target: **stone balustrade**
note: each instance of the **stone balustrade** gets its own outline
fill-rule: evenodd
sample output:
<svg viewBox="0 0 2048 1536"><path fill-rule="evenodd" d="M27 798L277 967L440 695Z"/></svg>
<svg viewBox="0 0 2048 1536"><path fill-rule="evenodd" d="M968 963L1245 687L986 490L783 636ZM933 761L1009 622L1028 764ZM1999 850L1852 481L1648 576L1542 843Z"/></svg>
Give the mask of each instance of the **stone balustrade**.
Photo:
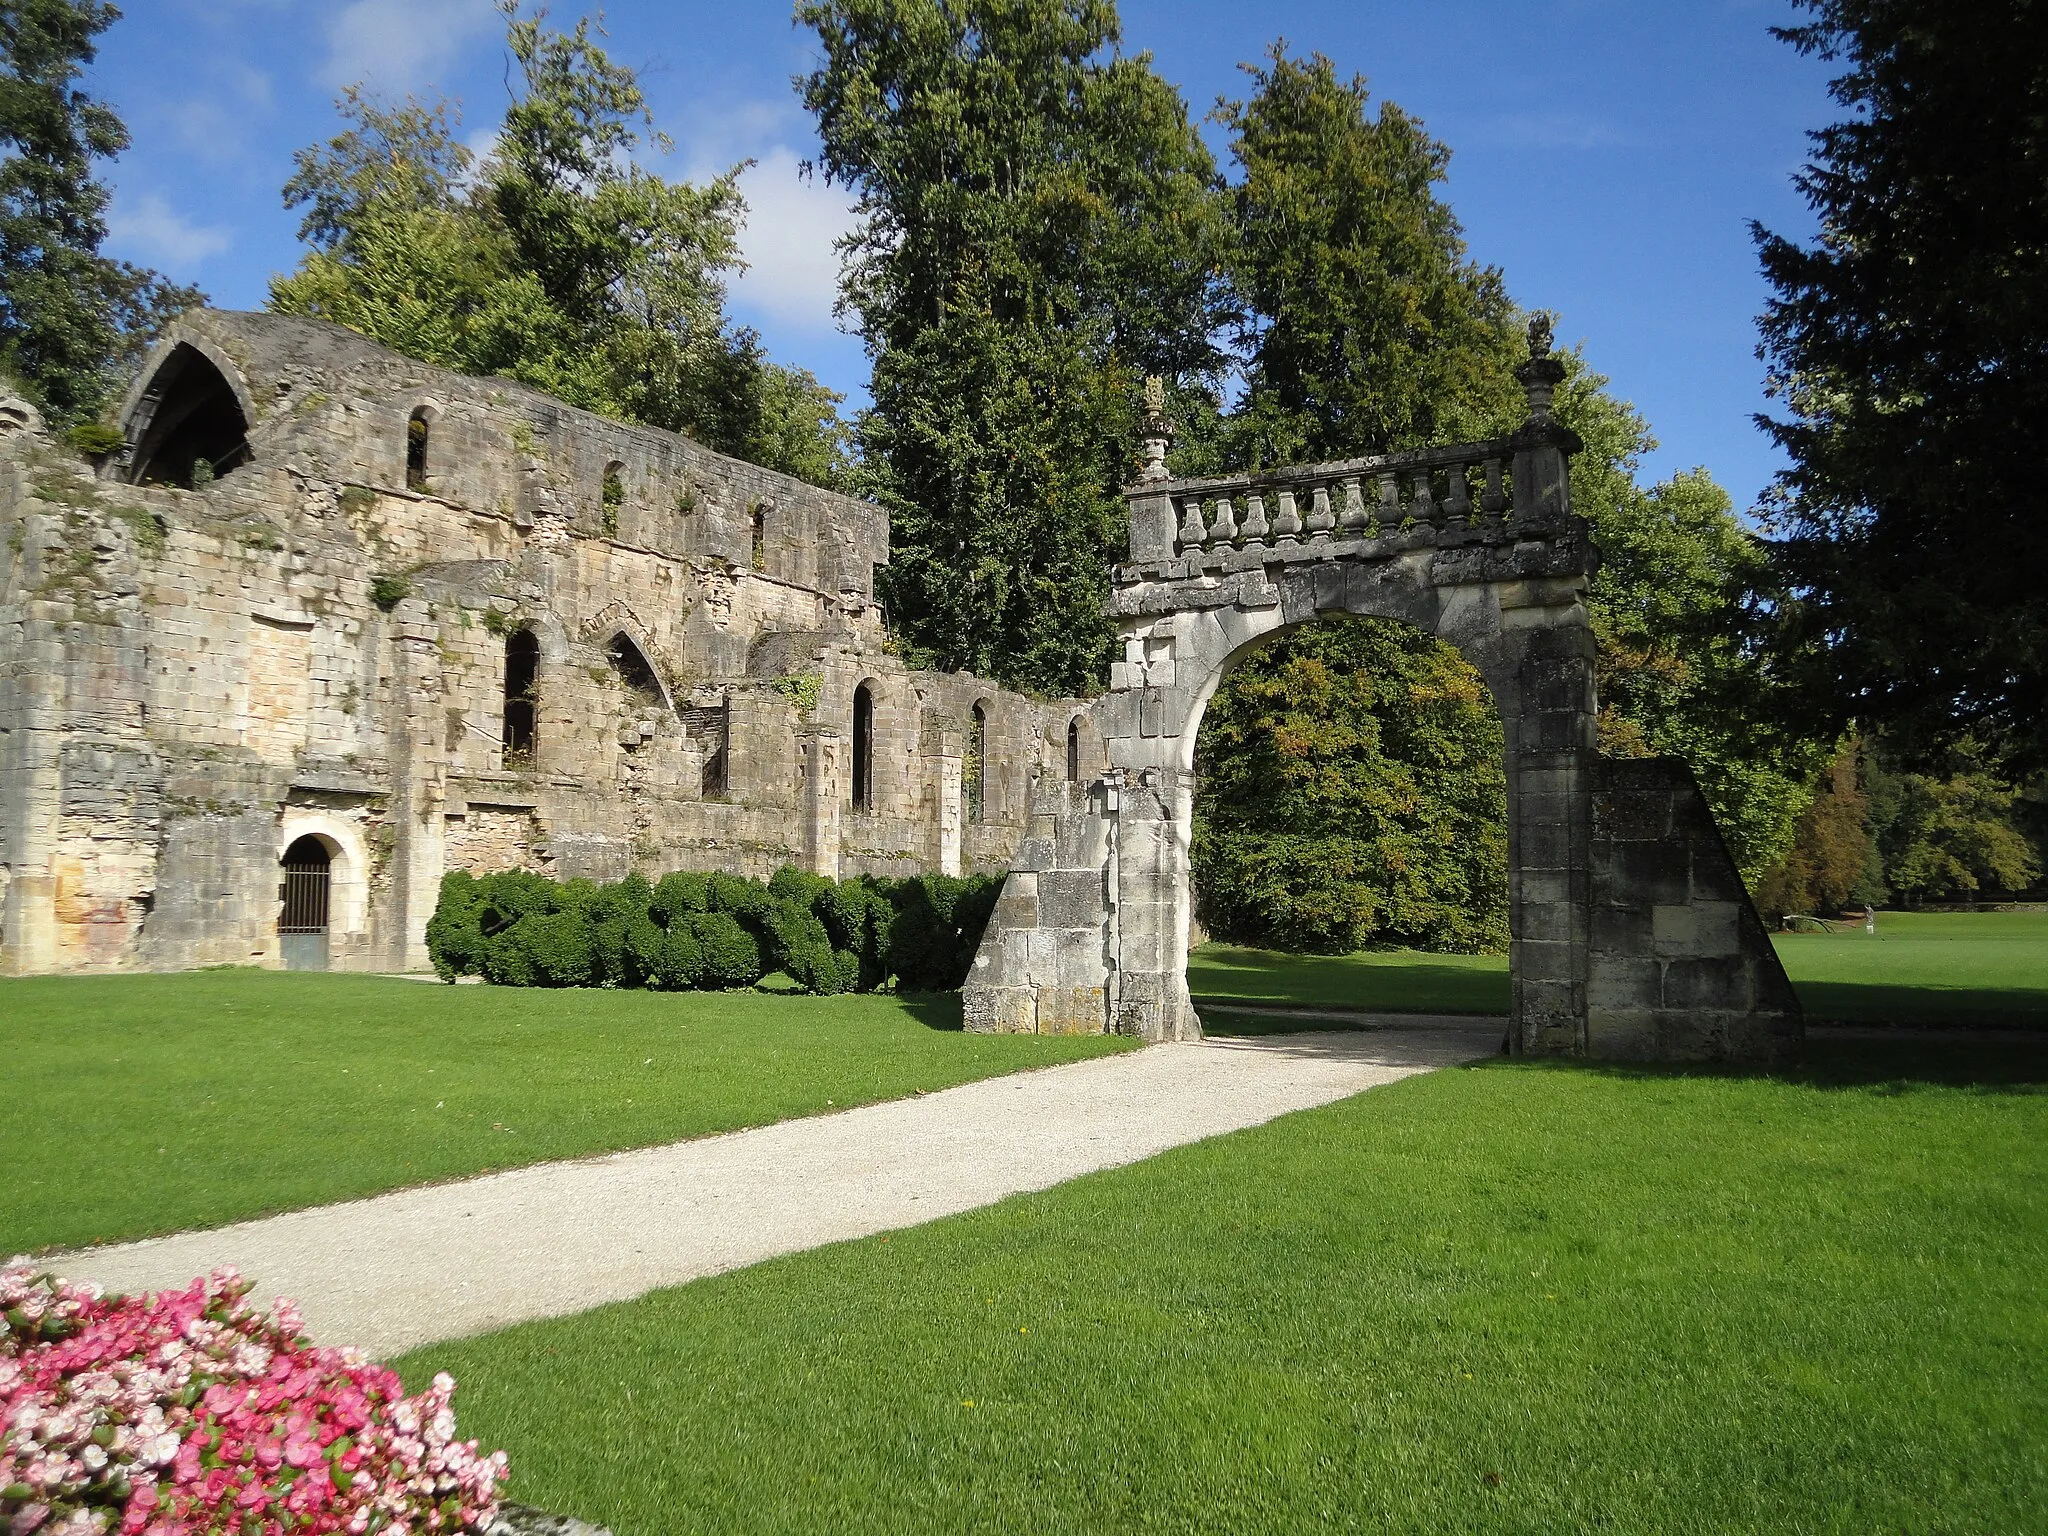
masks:
<svg viewBox="0 0 2048 1536"><path fill-rule="evenodd" d="M1565 433L1527 429L1511 437L1303 467L1198 479L1158 479L1131 487L1131 566L1158 570L1171 562L1182 575L1351 553L1389 554L1407 548L1511 544L1534 534L1558 533L1570 507L1560 482L1565 460L1549 440Z"/></svg>
<svg viewBox="0 0 2048 1536"><path fill-rule="evenodd" d="M1240 475L1146 487L1171 497L1176 515L1176 553L1255 547L1281 549L1319 539L1370 539L1419 534L1433 544L1487 542L1509 535L1514 445L1501 440L1255 475Z"/></svg>

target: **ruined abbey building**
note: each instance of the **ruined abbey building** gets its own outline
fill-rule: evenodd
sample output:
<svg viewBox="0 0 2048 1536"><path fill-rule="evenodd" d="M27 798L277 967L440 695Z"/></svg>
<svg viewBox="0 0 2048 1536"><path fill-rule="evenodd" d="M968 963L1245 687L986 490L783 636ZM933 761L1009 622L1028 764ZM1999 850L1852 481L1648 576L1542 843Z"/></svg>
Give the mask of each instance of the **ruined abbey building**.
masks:
<svg viewBox="0 0 2048 1536"><path fill-rule="evenodd" d="M394 354L336 326L270 315L202 312L185 316L154 352L120 410L126 447L95 465L57 445L23 401L0 398L0 974L250 964L390 970L424 966L423 932L444 871L528 868L563 878L698 868L766 874L787 863L828 874L1005 871L1023 841L1034 776L1100 773L1102 745L1074 704L1041 704L969 676L912 671L892 654L872 578L889 551L883 510L711 452L687 439L578 412L517 383L456 375Z"/></svg>

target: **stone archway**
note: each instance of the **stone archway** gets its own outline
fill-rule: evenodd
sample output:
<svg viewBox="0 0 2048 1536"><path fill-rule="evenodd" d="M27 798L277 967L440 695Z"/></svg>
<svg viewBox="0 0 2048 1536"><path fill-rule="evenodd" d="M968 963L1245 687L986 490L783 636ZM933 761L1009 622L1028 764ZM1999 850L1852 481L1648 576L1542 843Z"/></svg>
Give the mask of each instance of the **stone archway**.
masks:
<svg viewBox="0 0 2048 1536"><path fill-rule="evenodd" d="M325 922L328 943L326 968L344 969L351 950L361 946L367 931L369 899L369 854L360 826L349 819L325 811L286 809L277 831L277 856L281 865L294 844L308 838L318 841L328 856L327 894Z"/></svg>
<svg viewBox="0 0 2048 1536"><path fill-rule="evenodd" d="M1598 555L1570 503L1568 460L1581 444L1549 411L1562 370L1535 334L1534 358L1521 369L1531 416L1513 437L1400 455L1197 481L1166 478L1164 416L1148 422L1147 477L1129 491L1131 559L1113 572L1111 605L1124 645L1107 693L1090 707L1111 767L1090 783L1041 785L1033 826L976 959L965 997L969 1029L993 1031L1115 1031L1153 1040L1198 1038L1185 978L1195 737L1209 699L1233 660L1264 640L1325 613L1399 619L1455 645L1487 681L1504 721L1508 807L1513 1049L1519 1053L1744 1059L1777 1055L1799 1036L1797 1002L1684 765L1608 763L1595 750L1594 646L1584 598Z"/></svg>

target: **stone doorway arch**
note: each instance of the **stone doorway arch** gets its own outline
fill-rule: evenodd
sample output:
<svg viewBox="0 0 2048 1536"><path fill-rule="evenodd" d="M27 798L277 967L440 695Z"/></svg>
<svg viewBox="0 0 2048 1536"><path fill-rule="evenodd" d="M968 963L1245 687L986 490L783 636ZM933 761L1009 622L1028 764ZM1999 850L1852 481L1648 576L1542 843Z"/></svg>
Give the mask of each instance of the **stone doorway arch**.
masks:
<svg viewBox="0 0 2048 1536"><path fill-rule="evenodd" d="M278 923L282 965L287 970L327 970L329 962L328 940L329 934L332 857L325 843L318 836L306 835L294 840L282 857L282 908Z"/></svg>
<svg viewBox="0 0 2048 1536"><path fill-rule="evenodd" d="M1212 693L1238 657L1287 629L1334 612L1402 620L1455 646L1485 679L1503 719L1507 781L1512 994L1508 1041L1515 1053L1745 1059L1779 1055L1800 1037L1798 1004L1685 765L1608 762L1595 749L1594 644L1584 596L1599 561L1585 522L1571 512L1568 467L1580 441L1550 415L1561 368L1534 327L1531 360L1517 373L1529 396L1529 420L1509 438L1389 456L1202 480L1170 480L1162 467L1171 429L1156 405L1147 424L1147 476L1129 491L1130 559L1113 571L1111 601L1124 653L1088 716L1105 744L1109 770L1091 782L1040 784L1030 830L970 974L965 1007L970 1030L1056 1032L1110 1030L1159 1041L1200 1037L1185 979L1195 738Z"/></svg>
<svg viewBox="0 0 2048 1536"><path fill-rule="evenodd" d="M293 807L285 811L276 834L280 877L278 931L280 964L287 969L344 969L367 936L369 867L368 850L360 827L348 818L325 811ZM317 897L312 889L319 871Z"/></svg>

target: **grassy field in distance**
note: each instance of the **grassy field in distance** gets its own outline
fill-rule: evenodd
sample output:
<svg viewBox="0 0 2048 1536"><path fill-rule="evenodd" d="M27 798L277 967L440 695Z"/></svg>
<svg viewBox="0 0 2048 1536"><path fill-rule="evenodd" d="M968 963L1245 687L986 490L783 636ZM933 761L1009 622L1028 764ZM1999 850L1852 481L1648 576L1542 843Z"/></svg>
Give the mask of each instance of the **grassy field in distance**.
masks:
<svg viewBox="0 0 2048 1536"><path fill-rule="evenodd" d="M1812 1022L2048 1028L2048 910L1977 913L1879 913L1875 938L1854 926L1830 934L1780 934L1773 940ZM1295 956L1210 942L1190 954L1188 980L1196 1000L1226 1006L1232 1002L1403 1013L1505 1013L1510 1005L1506 955L1438 955L1406 950L1375 951L1343 956Z"/></svg>

